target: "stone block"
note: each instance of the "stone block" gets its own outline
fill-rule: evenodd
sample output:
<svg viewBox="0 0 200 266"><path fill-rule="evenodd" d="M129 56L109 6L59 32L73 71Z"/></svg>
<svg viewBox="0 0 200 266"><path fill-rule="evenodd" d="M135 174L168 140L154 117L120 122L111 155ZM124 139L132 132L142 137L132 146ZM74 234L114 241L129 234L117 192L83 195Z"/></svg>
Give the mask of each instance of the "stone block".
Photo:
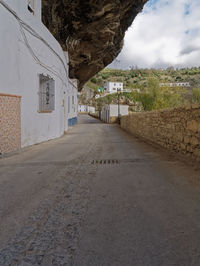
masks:
<svg viewBox="0 0 200 266"><path fill-rule="evenodd" d="M192 121L188 121L187 124L187 129L191 130L193 132L198 132L200 125L200 121L199 123L195 120L190 120Z"/></svg>
<svg viewBox="0 0 200 266"><path fill-rule="evenodd" d="M194 136L193 136L190 141L190 143L194 146L200 145L200 143L198 139Z"/></svg>

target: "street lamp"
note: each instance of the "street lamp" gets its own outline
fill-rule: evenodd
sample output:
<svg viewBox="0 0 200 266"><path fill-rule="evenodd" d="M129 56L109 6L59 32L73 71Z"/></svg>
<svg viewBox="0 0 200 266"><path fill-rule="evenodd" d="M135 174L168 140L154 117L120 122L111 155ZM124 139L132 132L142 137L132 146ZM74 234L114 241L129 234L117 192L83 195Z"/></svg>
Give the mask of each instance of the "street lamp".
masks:
<svg viewBox="0 0 200 266"><path fill-rule="evenodd" d="M120 97L121 89L118 88L117 90L118 100L118 124L120 124Z"/></svg>

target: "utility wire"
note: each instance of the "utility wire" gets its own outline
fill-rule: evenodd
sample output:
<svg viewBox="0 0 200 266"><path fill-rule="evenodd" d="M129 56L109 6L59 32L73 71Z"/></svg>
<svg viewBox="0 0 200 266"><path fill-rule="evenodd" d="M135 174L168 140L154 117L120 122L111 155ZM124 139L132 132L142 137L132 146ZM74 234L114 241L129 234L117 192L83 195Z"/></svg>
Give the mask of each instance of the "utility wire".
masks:
<svg viewBox="0 0 200 266"><path fill-rule="evenodd" d="M63 83L64 85L64 81L63 80L58 73L57 73L49 67L47 66L39 60L39 59L35 54L33 50L29 44L27 38L25 34L24 29L30 33L32 35L40 40L57 56L61 62L65 70L66 76L68 77L68 71L64 62L60 55L49 45L47 41L43 38L30 26L21 19L14 10L13 10L2 0L0 0L0 4L10 12L16 19L19 23L20 27L20 30L25 43L35 61L52 73L56 75ZM68 82L75 88L77 87L71 82L69 78L68 78Z"/></svg>
<svg viewBox="0 0 200 266"><path fill-rule="evenodd" d="M55 75L61 80L63 86L64 84L67 88L67 85L61 77L58 72L55 71L55 70L41 62L37 56L34 52L30 45L28 41L25 33L22 26L20 24L20 30L25 44L29 50L30 53L32 57L33 57L37 64L41 65L43 68L47 69L47 70Z"/></svg>

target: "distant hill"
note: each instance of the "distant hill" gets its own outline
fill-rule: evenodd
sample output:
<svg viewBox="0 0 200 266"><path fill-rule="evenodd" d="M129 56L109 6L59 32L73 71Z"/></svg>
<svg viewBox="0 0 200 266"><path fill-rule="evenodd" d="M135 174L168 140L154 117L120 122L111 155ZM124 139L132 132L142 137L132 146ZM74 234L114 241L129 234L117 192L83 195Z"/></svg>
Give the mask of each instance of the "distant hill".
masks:
<svg viewBox="0 0 200 266"><path fill-rule="evenodd" d="M120 100L120 104L127 104L130 106L130 110L135 111L147 111L179 106L192 103L200 102L200 67L180 69L175 70L171 67L164 70L150 69L139 69L123 70L109 69L107 68L100 72L95 76L86 84L79 101L96 106L100 110L103 104L117 103L117 94L106 95L98 91L98 88L103 86L105 82L111 81L116 82L123 82L124 86L129 92L121 93ZM190 88L176 87L170 88L169 83L179 83L182 82L190 82ZM82 99L86 99L85 94L87 90L93 91L93 96L87 101ZM95 94L100 94L100 98L95 98ZM161 83L165 85L161 87Z"/></svg>
<svg viewBox="0 0 200 266"><path fill-rule="evenodd" d="M129 89L147 85L148 79L153 78L157 78L160 83L177 82L190 82L191 87L200 87L200 67L188 68L174 70L171 66L165 70L149 69L140 69L122 70L110 69L106 68L100 72L89 81L85 86L91 88L95 90L99 87L104 85L105 82L109 81L124 82L124 88Z"/></svg>

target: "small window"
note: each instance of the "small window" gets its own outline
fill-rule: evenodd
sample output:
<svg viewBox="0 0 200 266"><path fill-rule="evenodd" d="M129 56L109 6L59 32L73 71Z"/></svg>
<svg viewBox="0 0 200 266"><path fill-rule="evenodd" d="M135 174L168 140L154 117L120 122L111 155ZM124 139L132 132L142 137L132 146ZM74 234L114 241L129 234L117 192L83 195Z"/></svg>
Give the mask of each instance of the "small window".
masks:
<svg viewBox="0 0 200 266"><path fill-rule="evenodd" d="M72 104L74 104L74 96L72 96Z"/></svg>
<svg viewBox="0 0 200 266"><path fill-rule="evenodd" d="M39 112L52 112L54 109L55 111L55 81L51 78L42 74L40 74L39 77L40 81L39 96Z"/></svg>
<svg viewBox="0 0 200 266"><path fill-rule="evenodd" d="M34 16L35 8L35 0L28 0L28 9Z"/></svg>

